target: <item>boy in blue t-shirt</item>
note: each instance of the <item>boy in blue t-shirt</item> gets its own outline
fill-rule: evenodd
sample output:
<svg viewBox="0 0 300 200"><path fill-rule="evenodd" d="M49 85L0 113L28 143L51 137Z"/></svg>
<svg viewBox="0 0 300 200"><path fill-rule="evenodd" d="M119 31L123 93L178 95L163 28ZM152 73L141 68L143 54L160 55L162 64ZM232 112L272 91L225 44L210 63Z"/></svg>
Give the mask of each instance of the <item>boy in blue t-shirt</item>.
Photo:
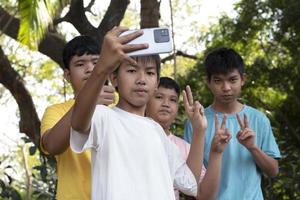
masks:
<svg viewBox="0 0 300 200"><path fill-rule="evenodd" d="M245 82L244 65L243 61L240 55L232 49L225 48L221 48L213 51L207 55L204 63L207 77L207 84L214 97L213 103L205 109L205 114L208 122L208 126L206 130L204 156L204 164L207 165L211 142L214 134L214 121L216 113L222 119L225 113L227 116L226 127L233 136L223 154L221 180L220 188L217 199L224 200L237 200L235 199L258 200L263 199L261 187L261 175L263 173L270 177L276 176L278 172L278 160L281 156L273 134L269 120L264 114L257 110L238 101L241 91L241 89ZM188 142L192 134L192 128L190 122L186 120L184 137Z"/></svg>

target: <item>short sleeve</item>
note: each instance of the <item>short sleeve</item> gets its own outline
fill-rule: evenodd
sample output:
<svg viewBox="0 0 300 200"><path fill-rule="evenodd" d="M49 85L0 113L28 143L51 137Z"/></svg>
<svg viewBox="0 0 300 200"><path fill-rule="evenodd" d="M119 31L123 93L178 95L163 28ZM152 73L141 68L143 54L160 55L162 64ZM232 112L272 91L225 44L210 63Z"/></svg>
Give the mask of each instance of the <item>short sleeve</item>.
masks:
<svg viewBox="0 0 300 200"><path fill-rule="evenodd" d="M184 125L184 133L183 137L185 141L187 141L190 145L191 143L192 139L192 135L193 131L192 129L191 122L189 120L185 120Z"/></svg>
<svg viewBox="0 0 300 200"><path fill-rule="evenodd" d="M166 137L162 138L164 139L165 146L168 156L171 175L174 181L173 184L174 188L181 191L182 192L187 195L194 196L198 195L197 194L197 183L193 173L192 173L190 169L187 165L185 160L180 152L178 147L166 136L164 132L162 134Z"/></svg>
<svg viewBox="0 0 300 200"><path fill-rule="evenodd" d="M107 118L107 112L103 109L103 105L102 107L98 106L97 105L91 121L91 126L90 131L88 134L84 134L77 131L72 128L71 127L70 143L71 149L76 153L81 153L87 149L91 149L91 148L97 151L100 149L103 143L104 137L106 132Z"/></svg>
<svg viewBox="0 0 300 200"><path fill-rule="evenodd" d="M47 107L45 111L41 121L40 132L41 136L45 134L46 131L54 127L57 122L66 114L71 107L70 105L70 108L66 110L62 108L58 105L60 104L55 104L57 105L54 105ZM40 145L41 149L44 153L48 154L48 152L44 149L42 144L42 140L40 140Z"/></svg>
<svg viewBox="0 0 300 200"><path fill-rule="evenodd" d="M265 116L263 120L262 120L264 123L261 130L262 135L261 142L261 149L268 155L272 157L277 159L281 158L281 155L277 144L274 136L272 130L269 119L266 117Z"/></svg>

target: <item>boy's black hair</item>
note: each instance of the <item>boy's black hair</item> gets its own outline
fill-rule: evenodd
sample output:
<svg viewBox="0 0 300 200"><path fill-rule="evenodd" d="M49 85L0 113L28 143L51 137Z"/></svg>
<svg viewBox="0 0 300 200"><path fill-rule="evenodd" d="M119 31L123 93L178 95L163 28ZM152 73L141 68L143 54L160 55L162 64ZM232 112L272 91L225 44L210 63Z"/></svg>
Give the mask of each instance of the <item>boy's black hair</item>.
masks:
<svg viewBox="0 0 300 200"><path fill-rule="evenodd" d="M92 55L98 55L100 51L100 48L98 42L97 42L92 38L88 36L84 35L80 36L78 36L69 41L65 46L63 50L63 59L64 67L65 69L69 69L70 60L71 60L73 56L78 55L76 56L81 56L85 54Z"/></svg>
<svg viewBox="0 0 300 200"><path fill-rule="evenodd" d="M211 80L211 76L215 74L226 74L236 69L238 70L241 76L243 76L244 72L244 63L242 57L234 50L230 48L218 48L209 53L206 57L204 63L206 74L209 82Z"/></svg>
<svg viewBox="0 0 300 200"><path fill-rule="evenodd" d="M176 81L171 78L167 77L161 77L159 83L158 88L161 87L174 90L177 94L178 99L180 95L180 87Z"/></svg>
<svg viewBox="0 0 300 200"><path fill-rule="evenodd" d="M155 62L157 74L157 79L159 79L160 75L161 63L160 56L157 54L152 54L154 55L140 56L132 57L135 61L139 61L137 60L141 59L146 58L146 60L144 59L144 62L149 62L150 59L153 59L154 63Z"/></svg>

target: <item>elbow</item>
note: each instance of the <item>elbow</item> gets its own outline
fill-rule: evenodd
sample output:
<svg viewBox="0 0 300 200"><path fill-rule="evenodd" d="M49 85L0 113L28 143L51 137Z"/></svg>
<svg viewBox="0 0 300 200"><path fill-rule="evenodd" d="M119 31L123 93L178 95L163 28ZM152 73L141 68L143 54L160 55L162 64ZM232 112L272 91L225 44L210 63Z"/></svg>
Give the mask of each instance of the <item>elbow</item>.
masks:
<svg viewBox="0 0 300 200"><path fill-rule="evenodd" d="M275 168L271 170L268 174L268 175L270 178L274 178L278 175L279 171L278 165L277 167L273 167Z"/></svg>
<svg viewBox="0 0 300 200"><path fill-rule="evenodd" d="M276 159L275 162L271 170L268 170L268 171L267 175L271 178L273 178L277 176L279 172L278 162Z"/></svg>
<svg viewBox="0 0 300 200"><path fill-rule="evenodd" d="M77 120L72 117L71 122L71 128L76 131L76 132L85 134L89 132L89 128L85 128L87 127L79 120Z"/></svg>

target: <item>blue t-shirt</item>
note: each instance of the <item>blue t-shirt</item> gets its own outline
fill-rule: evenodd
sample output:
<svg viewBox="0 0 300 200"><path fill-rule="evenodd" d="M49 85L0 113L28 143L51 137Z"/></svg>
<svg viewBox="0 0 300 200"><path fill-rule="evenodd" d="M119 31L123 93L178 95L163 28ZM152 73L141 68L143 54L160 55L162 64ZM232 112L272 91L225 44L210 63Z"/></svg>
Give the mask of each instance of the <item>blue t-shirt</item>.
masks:
<svg viewBox="0 0 300 200"><path fill-rule="evenodd" d="M241 144L237 140L236 136L240 128L236 115L232 115L228 114L226 125L232 135L232 138L225 149L223 154L220 189L218 194L217 199L222 200L259 200L264 199L262 194L261 185L261 171L256 164L250 152ZM281 157L278 146L273 135L269 120L263 113L251 107L245 105L240 113L241 119L243 119L245 113L248 118L249 126L256 134L256 145L268 155L274 158L279 158ZM211 106L210 106L205 109L205 113L208 122L208 126L205 134L204 159L204 164L207 168L211 143L215 133L215 123L214 119L216 113ZM190 121L185 121L184 138L189 142L191 141L192 133L192 127ZM221 124L223 117L223 113L217 113L219 117L219 124Z"/></svg>

